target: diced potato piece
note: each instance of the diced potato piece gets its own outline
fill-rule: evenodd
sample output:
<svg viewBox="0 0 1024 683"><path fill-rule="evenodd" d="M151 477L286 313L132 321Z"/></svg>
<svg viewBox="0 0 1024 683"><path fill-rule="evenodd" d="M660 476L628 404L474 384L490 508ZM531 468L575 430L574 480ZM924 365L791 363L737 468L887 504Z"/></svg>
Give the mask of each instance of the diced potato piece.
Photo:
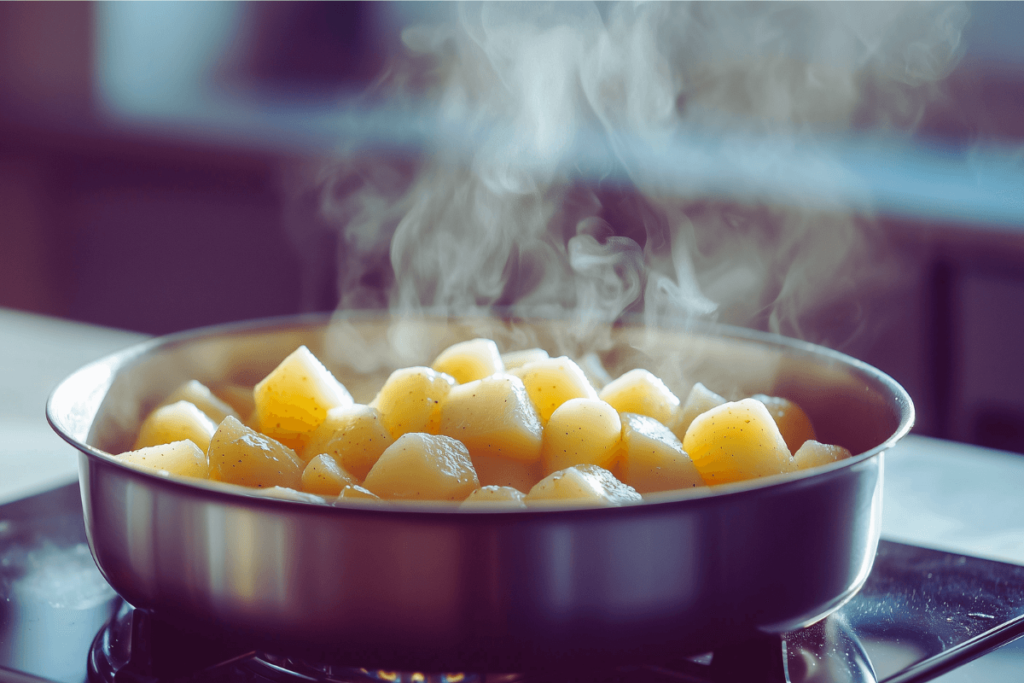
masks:
<svg viewBox="0 0 1024 683"><path fill-rule="evenodd" d="M363 482L365 488L384 499L463 501L473 490L479 488L479 482L471 461L468 449L460 442L447 436L416 433L402 435L382 454Z"/></svg>
<svg viewBox="0 0 1024 683"><path fill-rule="evenodd" d="M210 418L215 425L220 423L223 419L229 415L240 419L239 414L228 404L213 394L209 388L196 380L191 380L181 385L166 398L162 405L168 405L183 400L192 403Z"/></svg>
<svg viewBox="0 0 1024 683"><path fill-rule="evenodd" d="M525 509L524 494L515 488L504 486L492 486L483 486L474 491L461 503L460 508L465 509Z"/></svg>
<svg viewBox="0 0 1024 683"><path fill-rule="evenodd" d="M326 502L322 497L311 493L303 492L288 487L278 486L267 488L257 490L259 494L265 496L285 500L322 504Z"/></svg>
<svg viewBox="0 0 1024 683"><path fill-rule="evenodd" d="M796 466L777 426L765 406L755 399L744 399L715 407L695 418L686 433L683 446L707 484L712 485L795 471Z"/></svg>
<svg viewBox="0 0 1024 683"><path fill-rule="evenodd" d="M803 470L827 464L851 457L851 451L841 446L823 444L813 439L807 439L800 447L792 457L798 469Z"/></svg>
<svg viewBox="0 0 1024 683"><path fill-rule="evenodd" d="M457 343L449 347L440 353L431 366L434 370L448 374L461 384L484 378L490 375L505 371L496 343L489 339L478 338L473 340Z"/></svg>
<svg viewBox="0 0 1024 683"><path fill-rule="evenodd" d="M311 433L324 421L328 410L335 407L352 405L353 401L349 393L305 346L301 346L288 356L265 378L254 389L255 406L261 432L266 435L300 451Z"/></svg>
<svg viewBox="0 0 1024 683"><path fill-rule="evenodd" d="M323 453L310 459L301 475L301 486L303 491L322 496L338 496L345 486L357 484L356 479L336 462L332 456Z"/></svg>
<svg viewBox="0 0 1024 683"><path fill-rule="evenodd" d="M452 388L442 405L439 433L459 440L467 447L474 458L479 455L501 457L524 462L535 462L540 459L542 426L522 380L509 374L497 374Z"/></svg>
<svg viewBox="0 0 1024 683"><path fill-rule="evenodd" d="M692 388L686 400L679 408L674 416L666 424L670 429L680 440L684 439L686 432L695 417L717 406L725 404L727 400L698 382Z"/></svg>
<svg viewBox="0 0 1024 683"><path fill-rule="evenodd" d="M549 354L543 349L537 348L525 349L527 350L514 351L501 354L501 358L504 369L507 371L511 369L521 367L526 364L532 362L549 358Z"/></svg>
<svg viewBox="0 0 1024 683"><path fill-rule="evenodd" d="M206 454L194 443L189 440L181 440L170 443L151 446L127 452L116 457L137 468L158 471L164 471L173 475L205 479L209 477L209 467Z"/></svg>
<svg viewBox="0 0 1024 683"><path fill-rule="evenodd" d="M133 446L135 450L151 446L189 439L204 452L208 449L211 439L218 426L207 415L194 405L186 401L179 401L156 409L142 422L138 438Z"/></svg>
<svg viewBox="0 0 1024 683"><path fill-rule="evenodd" d="M338 495L338 501L351 502L374 501L380 501L380 497L363 487L358 485L350 485L344 487Z"/></svg>
<svg viewBox="0 0 1024 683"><path fill-rule="evenodd" d="M622 425L618 412L607 403L598 399L575 398L567 401L554 411L544 430L542 444L542 468L544 473L550 473L580 464L592 464L609 470L614 467L618 458L621 439Z"/></svg>
<svg viewBox="0 0 1024 683"><path fill-rule="evenodd" d="M395 439L406 433L417 432L436 434L439 426L442 403L456 382L452 376L426 367L411 367L397 370L392 373L370 405L379 411L384 425Z"/></svg>
<svg viewBox="0 0 1024 683"><path fill-rule="evenodd" d="M791 453L795 454L805 441L815 439L816 435L810 419L801 407L788 399L761 394L757 394L751 397L764 404L775 421Z"/></svg>
<svg viewBox="0 0 1024 683"><path fill-rule="evenodd" d="M312 433L308 442L301 454L302 459L308 461L319 454L330 454L342 468L358 479L363 479L385 449L393 443L394 439L385 427L378 411L366 405L356 404L351 406L330 409L323 423Z"/></svg>
<svg viewBox="0 0 1024 683"><path fill-rule="evenodd" d="M288 447L243 425L236 419L229 416L220 425L210 442L209 455L211 479L252 487L265 488L280 486L294 489L301 485L301 477L305 463Z"/></svg>
<svg viewBox="0 0 1024 683"><path fill-rule="evenodd" d="M669 424L681 402L668 388L663 381L647 370L638 368L625 373L605 386L599 394L599 398L607 402L621 413L631 413L649 416L663 424Z"/></svg>
<svg viewBox="0 0 1024 683"><path fill-rule="evenodd" d="M603 507L616 506L643 501L641 495L631 487L619 481L607 470L595 465L583 464L570 467L550 474L533 487L524 499L528 506L570 505L577 506L598 506Z"/></svg>
<svg viewBox="0 0 1024 683"><path fill-rule="evenodd" d="M683 449L681 442L665 425L648 416L629 413L623 413L621 417L623 425L623 453L621 467L622 481L642 493L646 493L691 488L704 485L704 481L690 458Z"/></svg>
<svg viewBox="0 0 1024 683"><path fill-rule="evenodd" d="M509 373L521 378L542 422L546 423L556 409L568 400L576 398L597 399L597 394L580 367L568 357L563 356L533 362L516 369Z"/></svg>
<svg viewBox="0 0 1024 683"><path fill-rule="evenodd" d="M542 469L540 460L530 463L505 458L479 454L471 453L471 459L482 487L489 485L511 487L525 493L531 489L542 477Z"/></svg>

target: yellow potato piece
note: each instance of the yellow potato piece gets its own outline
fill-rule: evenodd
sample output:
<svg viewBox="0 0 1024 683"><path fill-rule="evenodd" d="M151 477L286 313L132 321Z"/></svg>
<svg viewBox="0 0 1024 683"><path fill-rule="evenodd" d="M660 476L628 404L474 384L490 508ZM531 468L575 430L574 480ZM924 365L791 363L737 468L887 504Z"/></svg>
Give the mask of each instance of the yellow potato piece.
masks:
<svg viewBox="0 0 1024 683"><path fill-rule="evenodd" d="M504 370L500 354L494 340L479 338L472 340L458 343L451 346L440 353L431 366L434 370L450 375L461 384L481 379Z"/></svg>
<svg viewBox="0 0 1024 683"><path fill-rule="evenodd" d="M324 496L338 496L344 487L356 484L356 479L336 462L332 456L323 453L310 459L301 475L301 487L303 492Z"/></svg>
<svg viewBox="0 0 1024 683"><path fill-rule="evenodd" d="M524 494L515 488L504 486L495 486L484 486L472 492L460 505L460 509L525 509Z"/></svg>
<svg viewBox="0 0 1024 683"><path fill-rule="evenodd" d="M411 433L402 436L384 452L370 471L362 484L368 490L384 499L462 501L474 490L479 488L479 482L467 448L460 442L447 436Z"/></svg>
<svg viewBox="0 0 1024 683"><path fill-rule="evenodd" d="M439 433L459 440L467 447L474 459L479 455L500 457L523 462L537 462L540 458L542 435L542 426L521 379L507 374L497 374L452 388L442 405Z"/></svg>
<svg viewBox="0 0 1024 683"><path fill-rule="evenodd" d="M537 348L525 349L527 350L514 351L505 353L500 355L505 372L512 369L521 367L528 363L549 358L549 354L543 349Z"/></svg>
<svg viewBox="0 0 1024 683"><path fill-rule="evenodd" d="M392 373L370 405L379 411L384 425L395 440L404 433L417 432L437 434L441 411L441 404L457 381L451 376L425 367L412 367L397 370Z"/></svg>
<svg viewBox="0 0 1024 683"><path fill-rule="evenodd" d="M547 422L555 410L568 400L576 398L597 399L597 393L579 366L567 356L531 362L508 373L521 378L543 424Z"/></svg>
<svg viewBox="0 0 1024 683"><path fill-rule="evenodd" d="M800 447L808 440L816 439L815 431L809 417L799 405L785 398L757 394L751 397L764 404L775 421L791 453L795 454Z"/></svg>
<svg viewBox="0 0 1024 683"><path fill-rule="evenodd" d="M824 444L812 439L807 439L800 447L792 457L799 471L827 464L851 457L851 451L841 446Z"/></svg>
<svg viewBox="0 0 1024 683"><path fill-rule="evenodd" d="M208 449L211 439L218 426L209 417L193 404L186 401L179 401L172 404L159 407L152 412L142 423L138 437L133 447L134 450L156 445L185 440L190 440L204 452Z"/></svg>
<svg viewBox="0 0 1024 683"><path fill-rule="evenodd" d="M525 493L531 489L542 477L542 469L540 460L532 463L479 454L471 453L471 458L481 486L496 486L511 487Z"/></svg>
<svg viewBox="0 0 1024 683"><path fill-rule="evenodd" d="M290 448L245 426L233 417L227 417L218 428L210 442L209 455L211 479L252 487L265 488L280 486L295 489L301 485L301 477L305 464Z"/></svg>
<svg viewBox="0 0 1024 683"><path fill-rule="evenodd" d="M607 403L598 399L575 398L567 401L554 411L544 430L542 444L542 468L544 473L551 473L577 464L592 464L610 470L616 465L621 441L622 425L618 412Z"/></svg>
<svg viewBox="0 0 1024 683"><path fill-rule="evenodd" d="M634 369L625 373L605 386L599 394L599 398L607 402L621 413L631 413L649 416L664 424L668 424L678 409L681 401L667 388L663 381L645 369Z"/></svg>
<svg viewBox="0 0 1024 683"><path fill-rule="evenodd" d="M530 507L542 507L563 505L608 507L640 502L643 498L633 488L619 481L607 470L595 465L584 464L570 467L550 474L533 487L523 500Z"/></svg>
<svg viewBox="0 0 1024 683"><path fill-rule="evenodd" d="M223 419L229 415L240 419L239 414L228 404L213 394L209 388L196 380L191 380L181 385L167 397L161 405L168 405L181 400L187 401L193 404L209 417L215 425L220 423Z"/></svg>
<svg viewBox="0 0 1024 683"><path fill-rule="evenodd" d="M324 421L328 410L341 406L352 405L353 401L349 393L305 346L301 346L288 356L265 378L254 389L255 410L262 433L297 450L301 450L311 432Z"/></svg>
<svg viewBox="0 0 1024 683"><path fill-rule="evenodd" d="M684 439L686 432L695 417L717 406L725 404L728 400L706 388L702 383L698 382L692 388L687 398L677 410L675 415L665 423L680 440Z"/></svg>
<svg viewBox="0 0 1024 683"><path fill-rule="evenodd" d="M705 485L703 479L690 458L684 450L680 441L665 425L650 417L643 415L627 413L621 415L623 425L621 470L622 481L642 493L692 488Z"/></svg>
<svg viewBox="0 0 1024 683"><path fill-rule="evenodd" d="M385 427L378 411L366 405L356 404L351 406L330 409L324 421L311 435L301 455L302 459L308 461L319 454L330 454L342 468L358 479L363 479L385 449L393 443L394 439Z"/></svg>
<svg viewBox="0 0 1024 683"><path fill-rule="evenodd" d="M188 439L170 443L151 446L127 452L116 457L136 468L168 473L177 476L205 479L209 477L209 467L206 454L194 443Z"/></svg>
<svg viewBox="0 0 1024 683"><path fill-rule="evenodd" d="M796 466L779 430L764 404L754 399L744 399L712 408L695 418L686 433L683 446L707 484L714 485L795 471Z"/></svg>

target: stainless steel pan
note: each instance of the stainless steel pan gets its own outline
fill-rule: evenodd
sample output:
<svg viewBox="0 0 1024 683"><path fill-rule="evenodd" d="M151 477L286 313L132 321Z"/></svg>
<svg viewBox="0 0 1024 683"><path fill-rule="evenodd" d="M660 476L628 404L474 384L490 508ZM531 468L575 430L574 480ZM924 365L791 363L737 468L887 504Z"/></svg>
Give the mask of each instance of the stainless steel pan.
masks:
<svg viewBox="0 0 1024 683"><path fill-rule="evenodd" d="M909 431L915 414L909 396L892 378L845 355L783 338L720 327L680 330L622 326L609 333L614 348L602 356L612 374L640 365L660 372L682 392L695 380L736 396L759 392L790 397L808 410L822 441L848 446L857 456L809 474L730 485L624 508L470 513L435 507L384 509L334 507L262 498L209 483L171 480L126 467L104 453L125 450L144 413L183 380L254 383L303 342L364 401L387 375L390 319L350 318L340 338L322 318L295 318L204 330L153 340L86 366L60 384L51 397L46 411L54 430L80 451L80 478L88 540L100 571L124 599L181 626L248 639L261 647L354 664L439 670L517 670L542 665L640 661L705 651L761 633L777 633L813 623L856 593L870 571L879 535L884 451ZM571 323L425 320L404 322L397 341L413 342L428 364L429 355L457 339L489 334L506 342L576 349Z"/></svg>

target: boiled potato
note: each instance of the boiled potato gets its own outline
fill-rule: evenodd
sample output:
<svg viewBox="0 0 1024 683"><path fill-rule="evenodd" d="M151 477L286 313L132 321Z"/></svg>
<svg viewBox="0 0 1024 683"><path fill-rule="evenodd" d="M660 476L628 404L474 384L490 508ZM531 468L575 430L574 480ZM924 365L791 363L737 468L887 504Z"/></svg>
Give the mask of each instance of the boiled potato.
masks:
<svg viewBox="0 0 1024 683"><path fill-rule="evenodd" d="M516 488L505 486L495 486L484 486L474 491L461 503L460 508L465 509L525 509L524 494Z"/></svg>
<svg viewBox="0 0 1024 683"><path fill-rule="evenodd" d="M303 471L301 477L301 487L304 492L324 496L338 496L345 486L357 484L355 477L338 464L334 458L326 454L321 454L310 459Z"/></svg>
<svg viewBox="0 0 1024 683"><path fill-rule="evenodd" d="M173 475L206 479L209 475L209 467L206 454L194 443L189 440L180 440L175 442L145 447L121 454L118 458L126 463L138 468L161 472L166 472Z"/></svg>
<svg viewBox="0 0 1024 683"><path fill-rule="evenodd" d="M543 424L549 420L553 412L566 401L576 398L597 399L597 394L580 367L569 358L562 356L528 363L508 373L521 378Z"/></svg>
<svg viewBox="0 0 1024 683"><path fill-rule="evenodd" d="M574 398L565 402L554 411L543 432L542 447L542 467L545 474L581 464L592 464L609 470L614 467L618 458L621 440L622 426L618 412L607 403L598 399Z"/></svg>
<svg viewBox="0 0 1024 683"><path fill-rule="evenodd" d="M254 390L255 410L260 428L260 432L296 450L301 450L311 433L324 421L328 410L342 406L353 405L353 400L349 393L305 346L301 346L283 360L269 375L256 385Z"/></svg>
<svg viewBox="0 0 1024 683"><path fill-rule="evenodd" d="M640 502L642 498L637 491L616 479L608 470L592 464L580 464L552 473L537 483L523 499L529 507L563 505L608 507Z"/></svg>
<svg viewBox="0 0 1024 683"><path fill-rule="evenodd" d="M400 437L384 452L367 475L362 485L376 495L385 499L462 501L474 490L479 488L479 482L467 448L460 442L447 436L411 433Z"/></svg>
<svg viewBox="0 0 1024 683"><path fill-rule="evenodd" d="M813 426L808 416L799 405L785 398L757 394L751 397L764 404L775 421L791 453L795 454L800 447L808 440L812 440L816 438Z"/></svg>
<svg viewBox="0 0 1024 683"><path fill-rule="evenodd" d="M432 365L433 369L451 376L460 384L480 379L504 370L500 354L494 340L480 338L455 344L449 347L440 353Z"/></svg>
<svg viewBox="0 0 1024 683"><path fill-rule="evenodd" d="M693 419L712 408L727 403L726 399L705 387L702 383L698 382L692 388L685 402L677 409L676 413L666 424L675 435L682 441Z"/></svg>
<svg viewBox="0 0 1024 683"><path fill-rule="evenodd" d="M532 362L549 358L549 354L545 350L538 348L529 349L504 353L500 355L503 366L506 371L521 367L526 364Z"/></svg>
<svg viewBox="0 0 1024 683"><path fill-rule="evenodd" d="M465 445L474 459L479 455L499 457L525 462L537 462L540 458L542 435L542 425L521 379L507 374L497 374L452 388L442 405L439 433L457 439Z"/></svg>
<svg viewBox="0 0 1024 683"><path fill-rule="evenodd" d="M795 471L796 465L776 424L764 404L754 399L745 399L712 408L696 417L690 425L683 440L683 447L707 484L713 485Z"/></svg>
<svg viewBox="0 0 1024 683"><path fill-rule="evenodd" d="M137 450L145 447L185 440L190 440L204 452L208 449L211 439L218 426L209 417L193 404L186 401L179 401L156 409L142 422L138 437L133 448Z"/></svg>
<svg viewBox="0 0 1024 683"><path fill-rule="evenodd" d="M827 464L851 457L851 452L843 446L822 444L815 440L807 439L794 454L793 459L798 469L803 470Z"/></svg>
<svg viewBox="0 0 1024 683"><path fill-rule="evenodd" d="M677 437L663 424L645 415L626 413L621 415L623 425L622 438L622 460L620 466L622 481L642 493L647 493L705 486L703 479Z"/></svg>
<svg viewBox="0 0 1024 683"><path fill-rule="evenodd" d="M276 486L297 489L301 484L301 478L305 463L288 447L243 425L236 419L229 416L220 425L210 442L209 455L211 479L257 488L270 488Z"/></svg>
<svg viewBox="0 0 1024 683"><path fill-rule="evenodd" d="M210 418L215 425L220 423L224 418L230 415L240 419L239 414L228 404L212 393L210 389L196 380L191 380L181 385L166 398L162 405L168 405L182 400L192 403Z"/></svg>
<svg viewBox="0 0 1024 683"><path fill-rule="evenodd" d="M644 369L634 369L625 373L605 386L599 394L599 398L605 401L621 413L631 413L649 416L663 424L668 424L678 409L681 402L668 388L661 379Z"/></svg>
<svg viewBox="0 0 1024 683"><path fill-rule="evenodd" d="M321 454L328 454L345 470L358 479L363 479L385 449L393 443L394 439L384 425L379 412L374 408L360 404L329 409L325 419L310 436L307 444L301 454L302 459L308 461Z"/></svg>
<svg viewBox="0 0 1024 683"><path fill-rule="evenodd" d="M379 411L384 425L395 439L406 433L417 432L436 434L439 426L442 403L456 382L452 376L426 367L412 367L397 370L392 373L370 405Z"/></svg>

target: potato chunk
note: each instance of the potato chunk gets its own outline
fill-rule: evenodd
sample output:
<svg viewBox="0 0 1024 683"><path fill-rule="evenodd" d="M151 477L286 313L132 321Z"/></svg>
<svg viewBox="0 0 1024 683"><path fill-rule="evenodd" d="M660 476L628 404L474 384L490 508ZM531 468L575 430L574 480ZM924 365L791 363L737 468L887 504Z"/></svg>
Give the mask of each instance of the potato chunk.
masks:
<svg viewBox="0 0 1024 683"><path fill-rule="evenodd" d="M254 389L255 409L261 432L297 450L301 450L311 432L324 421L328 410L335 407L352 405L353 401L349 393L305 346L301 346L288 356L265 378Z"/></svg>
<svg viewBox="0 0 1024 683"><path fill-rule="evenodd" d="M545 473L550 473L580 464L592 464L610 470L615 466L621 441L622 424L618 412L607 403L598 399L575 398L567 401L554 411L543 433L542 448L542 468Z"/></svg>
<svg viewBox="0 0 1024 683"><path fill-rule="evenodd" d="M449 347L440 353L431 366L434 370L448 374L461 384L480 379L504 370L500 354L494 340L479 338L473 340L457 343Z"/></svg>
<svg viewBox="0 0 1024 683"><path fill-rule="evenodd" d="M384 499L463 501L473 490L479 488L479 482L471 461L468 449L460 442L447 436L411 433L400 437L380 457L363 482L365 488Z"/></svg>
<svg viewBox="0 0 1024 683"><path fill-rule="evenodd" d="M607 507L634 503L643 501L641 495L631 487L619 481L607 470L595 465L584 464L573 466L550 474L533 487L524 500L529 507L560 505Z"/></svg>
<svg viewBox="0 0 1024 683"><path fill-rule="evenodd" d="M675 435L682 441L693 419L712 408L727 403L726 399L706 387L698 381L692 388L686 400L679 408L674 416L666 424Z"/></svg>
<svg viewBox="0 0 1024 683"><path fill-rule="evenodd" d="M688 453L706 483L712 485L795 471L796 465L775 422L764 405L755 399L744 399L713 408L694 419L686 433L683 443L684 450Z"/></svg>
<svg viewBox="0 0 1024 683"><path fill-rule="evenodd" d="M339 465L335 459L329 455L323 454L310 459L303 471L301 477L302 491L322 496L338 496L345 486L357 484L356 480L352 475Z"/></svg>
<svg viewBox="0 0 1024 683"><path fill-rule="evenodd" d="M644 369L634 369L625 373L605 386L599 394L599 398L605 401L621 413L631 413L649 416L663 424L668 424L679 407L680 401L668 388L661 379Z"/></svg>
<svg viewBox="0 0 1024 683"><path fill-rule="evenodd" d="M206 454L195 444L189 440L182 440L170 443L151 446L127 452L117 456L121 460L135 467L159 472L163 471L173 475L206 479L209 475L209 467Z"/></svg>
<svg viewBox="0 0 1024 683"><path fill-rule="evenodd" d="M525 349L527 350L514 351L505 353L500 355L505 372L512 369L521 367L528 363L549 358L549 354L543 349L537 348Z"/></svg>
<svg viewBox="0 0 1024 683"><path fill-rule="evenodd" d="M452 376L426 367L411 367L397 370L392 373L370 405L379 411L384 425L395 439L406 433L417 432L436 434L439 426L442 403L456 382Z"/></svg>
<svg viewBox="0 0 1024 683"><path fill-rule="evenodd" d="M193 404L186 401L179 401L156 409L142 422L138 438L133 446L135 450L151 446L189 439L204 452L209 448L210 440L217 428L217 424Z"/></svg>
<svg viewBox="0 0 1024 683"><path fill-rule="evenodd" d="M515 488L504 486L483 486L470 494L460 505L460 509L525 509L524 494Z"/></svg>
<svg viewBox="0 0 1024 683"><path fill-rule="evenodd" d="M597 393L579 366L567 356L531 362L509 373L521 378L542 422L546 423L556 409L568 400L576 398L597 399Z"/></svg>
<svg viewBox="0 0 1024 683"><path fill-rule="evenodd" d="M384 425L379 412L374 408L359 403L351 406L334 408L329 411L323 423L311 434L308 442L301 454L302 459L308 462L317 455L327 454L333 457L341 467L358 479L364 478L379 457L394 440Z"/></svg>
<svg viewBox="0 0 1024 683"><path fill-rule="evenodd" d="M486 378L453 387L442 405L439 433L459 440L467 447L474 458L481 455L499 457L525 462L535 462L540 459L542 428L539 418L522 382L519 378L506 374L496 374Z"/></svg>
<svg viewBox="0 0 1024 683"><path fill-rule="evenodd" d="M191 380L182 384L165 399L162 405L168 405L181 400L187 401L193 404L209 417L215 425L219 424L223 419L229 415L240 419L239 414L227 403L212 393L210 389L196 380Z"/></svg>
<svg viewBox="0 0 1024 683"><path fill-rule="evenodd" d="M665 425L648 416L629 413L621 414L623 426L623 453L621 467L622 481L642 493L691 488L704 485L703 479L690 458L684 450L680 441Z"/></svg>
<svg viewBox="0 0 1024 683"><path fill-rule="evenodd" d="M805 441L815 439L816 435L810 419L800 406L785 398L758 394L751 397L764 404L775 421L791 453L795 454Z"/></svg>
<svg viewBox="0 0 1024 683"><path fill-rule="evenodd" d="M211 479L252 487L267 488L278 486L295 489L301 485L301 477L305 463L288 447L243 425L236 419L229 416L220 425L210 442L209 455Z"/></svg>
<svg viewBox="0 0 1024 683"><path fill-rule="evenodd" d="M803 470L827 464L851 457L851 451L841 446L824 444L812 439L807 439L800 447L792 457L798 469Z"/></svg>

